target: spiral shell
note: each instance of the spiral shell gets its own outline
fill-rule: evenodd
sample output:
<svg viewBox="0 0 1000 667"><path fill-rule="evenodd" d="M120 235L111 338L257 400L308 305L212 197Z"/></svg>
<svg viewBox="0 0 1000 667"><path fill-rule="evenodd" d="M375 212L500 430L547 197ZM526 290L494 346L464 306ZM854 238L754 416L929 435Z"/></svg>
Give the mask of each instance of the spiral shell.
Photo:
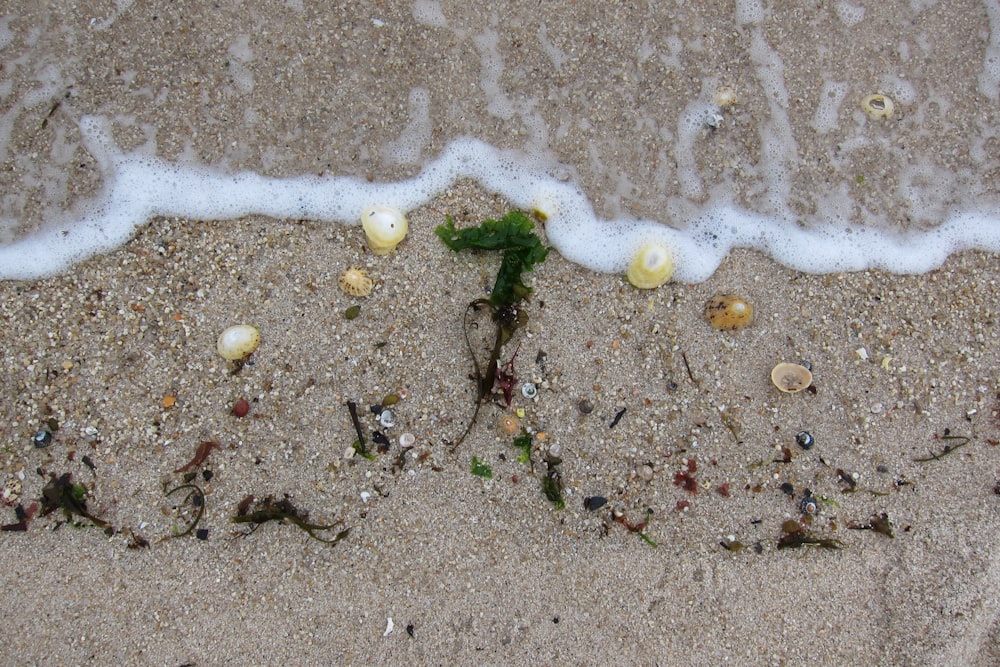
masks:
<svg viewBox="0 0 1000 667"><path fill-rule="evenodd" d="M404 239L408 232L408 222L403 213L396 209L386 206L375 205L365 208L361 215L362 224L369 246L376 255L388 255Z"/></svg>
<svg viewBox="0 0 1000 667"><path fill-rule="evenodd" d="M244 324L229 327L220 334L217 343L217 351L225 360L236 361L244 359L254 352L260 344L261 339L259 330L253 326Z"/></svg>
<svg viewBox="0 0 1000 667"><path fill-rule="evenodd" d="M347 294L356 297L367 297L371 293L373 286L373 281L364 270L355 267L351 267L342 273L338 280L339 287Z"/></svg>
<svg viewBox="0 0 1000 667"><path fill-rule="evenodd" d="M674 267L673 259L669 249L661 243L651 242L641 246L629 265L626 276L629 282L634 286L641 289L653 289L667 282L671 278Z"/></svg>

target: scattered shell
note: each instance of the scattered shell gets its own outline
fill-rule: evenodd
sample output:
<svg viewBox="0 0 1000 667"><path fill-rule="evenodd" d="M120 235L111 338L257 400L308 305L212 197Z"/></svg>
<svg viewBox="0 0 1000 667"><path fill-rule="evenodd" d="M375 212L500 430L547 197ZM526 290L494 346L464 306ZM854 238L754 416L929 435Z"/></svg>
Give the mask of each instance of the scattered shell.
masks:
<svg viewBox="0 0 1000 667"><path fill-rule="evenodd" d="M637 472L638 476L644 481L648 482L652 480L654 475L654 472L652 467L648 465L643 465L639 467Z"/></svg>
<svg viewBox="0 0 1000 667"><path fill-rule="evenodd" d="M534 383L529 382L522 385L522 394L525 398L530 399L534 399L538 393L538 389Z"/></svg>
<svg viewBox="0 0 1000 667"><path fill-rule="evenodd" d="M381 412L378 419L381 426L386 429L390 428L394 426L396 422L395 416L392 411L386 409Z"/></svg>
<svg viewBox="0 0 1000 667"><path fill-rule="evenodd" d="M554 443L549 446L548 453L550 457L558 458L561 457L562 452L560 444Z"/></svg>
<svg viewBox="0 0 1000 667"><path fill-rule="evenodd" d="M501 432L507 435L516 435L520 430L520 422L514 415L506 414L501 416L499 423L499 428Z"/></svg>
<svg viewBox="0 0 1000 667"><path fill-rule="evenodd" d="M750 325L753 321L753 307L743 298L733 294L721 294L713 297L707 302L704 310L705 316L713 328L723 331L737 331Z"/></svg>
<svg viewBox="0 0 1000 667"><path fill-rule="evenodd" d="M363 269L352 267L342 273L338 280L339 287L347 294L356 297L367 297L371 293L373 286L373 281Z"/></svg>
<svg viewBox="0 0 1000 667"><path fill-rule="evenodd" d="M641 246L629 265L626 276L629 282L634 286L641 289L652 289L658 287L670 280L674 267L672 256L668 248L660 243L652 242Z"/></svg>
<svg viewBox="0 0 1000 667"><path fill-rule="evenodd" d="M399 445L405 449L412 448L415 443L415 436L411 433L407 432L400 435L399 440Z"/></svg>
<svg viewBox="0 0 1000 667"><path fill-rule="evenodd" d="M714 99L717 106L721 108L729 107L737 103L738 99L735 91L732 87L724 86L716 90Z"/></svg>
<svg viewBox="0 0 1000 667"><path fill-rule="evenodd" d="M23 483L17 477L12 477L7 479L0 491L0 504L13 507L20 503L23 487Z"/></svg>
<svg viewBox="0 0 1000 667"><path fill-rule="evenodd" d="M36 432L32 438L32 442L36 448L44 448L51 444L52 438L52 433L47 430L43 429Z"/></svg>
<svg viewBox="0 0 1000 667"><path fill-rule="evenodd" d="M799 503L799 509L804 514L816 514L818 510L818 504L810 489L805 489Z"/></svg>
<svg viewBox="0 0 1000 667"><path fill-rule="evenodd" d="M806 368L798 364L783 362L775 366L771 373L771 377L772 381L777 388L783 392L790 393L796 393L810 386L812 382L812 373Z"/></svg>
<svg viewBox="0 0 1000 667"><path fill-rule="evenodd" d="M408 231L408 222L403 213L396 209L386 206L370 206L363 211L361 215L362 224L370 247L376 255L388 255L404 239Z"/></svg>
<svg viewBox="0 0 1000 667"><path fill-rule="evenodd" d="M244 359L254 352L260 344L260 334L258 329L250 325L242 324L229 327L222 332L217 341L217 351L225 360L236 361Z"/></svg>
<svg viewBox="0 0 1000 667"><path fill-rule="evenodd" d="M247 399L241 398L236 401L232 410L232 414L236 417L240 418L244 417L249 413L250 405Z"/></svg>
<svg viewBox="0 0 1000 667"><path fill-rule="evenodd" d="M861 106L862 110L873 120L891 119L894 114L894 104L890 97L881 94L867 95L862 101Z"/></svg>
<svg viewBox="0 0 1000 667"><path fill-rule="evenodd" d="M798 432L795 437L796 443L803 449L807 450L812 448L815 443L814 436L807 431Z"/></svg>

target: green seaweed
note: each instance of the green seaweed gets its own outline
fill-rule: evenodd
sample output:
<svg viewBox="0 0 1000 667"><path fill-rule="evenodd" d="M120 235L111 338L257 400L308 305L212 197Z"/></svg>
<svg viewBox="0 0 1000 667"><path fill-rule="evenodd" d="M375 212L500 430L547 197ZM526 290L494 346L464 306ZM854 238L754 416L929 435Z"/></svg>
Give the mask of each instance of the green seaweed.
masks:
<svg viewBox="0 0 1000 667"><path fill-rule="evenodd" d="M532 463L531 459L532 443L532 436L526 433L513 439L513 444L515 448L522 450L518 457L518 462L523 464L528 463Z"/></svg>
<svg viewBox="0 0 1000 667"><path fill-rule="evenodd" d="M189 490L190 492L182 502L187 503L190 499L193 506L197 508L197 512L194 518L182 532L175 528L172 533L171 537L181 537L190 534L197 526L204 514L205 508L205 502L204 492L197 486L193 484L187 483L178 486L166 492L167 498L179 490Z"/></svg>
<svg viewBox="0 0 1000 667"><path fill-rule="evenodd" d="M498 377L500 355L503 347L518 329L527 325L528 317L519 304L530 296L532 290L523 283L523 274L545 259L548 252L534 231L534 223L520 211L511 211L500 220L487 219L479 227L457 230L451 216L446 216L446 223L437 227L435 233L450 249L457 252L465 249L502 250L503 256L494 286L488 298L477 299L468 304L463 319L463 328L466 345L472 358L477 393L474 411L465 430L452 446L453 450L461 444L476 423L481 405L491 396ZM481 366L469 335L470 324L469 315L484 309L489 310L495 329L494 342L486 363ZM509 383L513 380L512 370L501 378Z"/></svg>
<svg viewBox="0 0 1000 667"><path fill-rule="evenodd" d="M563 487L561 474L558 468L562 462L561 458L551 456L547 455L545 459L547 470L542 480L542 484L543 492L546 497L553 505L555 509L560 510L565 509L565 502L562 495Z"/></svg>
<svg viewBox="0 0 1000 667"><path fill-rule="evenodd" d="M477 457L473 455L471 463L471 470L472 474L486 479L492 479L493 473L491 466L481 460Z"/></svg>
<svg viewBox="0 0 1000 667"><path fill-rule="evenodd" d="M961 441L955 445L946 444L940 453L930 452L928 457L913 458L913 461L921 463L935 461L939 460L945 456L967 445L972 439L966 436L954 436L949 434L946 429L946 434L940 438L943 441Z"/></svg>
<svg viewBox="0 0 1000 667"><path fill-rule="evenodd" d="M435 233L450 249L456 252L467 249L500 250L504 252L497 278L489 299L494 306L512 305L528 297L532 290L523 283L522 274L531 270L534 265L543 262L548 252L534 231L534 222L520 211L511 211L500 220L487 219L479 227L457 230L451 216L446 216L446 223L436 228Z"/></svg>
<svg viewBox="0 0 1000 667"><path fill-rule="evenodd" d="M73 483L71 473L67 472L57 477L54 473L50 474L50 481L42 488L41 509L40 516L45 516L57 510L62 510L67 522L72 521L73 517L77 516L87 519L97 526L107 529L111 527L107 521L98 518L87 510L87 489L83 484Z"/></svg>
<svg viewBox="0 0 1000 667"><path fill-rule="evenodd" d="M241 503L237 516L231 518L231 523L242 524L253 524L250 533L254 531L262 524L270 521L287 522L299 528L318 541L329 544L335 544L347 536L350 531L350 527L340 531L332 538L325 538L315 533L333 529L344 522L338 521L328 525L322 525L308 522L308 512L300 512L288 498L276 501L271 495L257 503L257 507L251 512L249 506L253 502L252 497L246 507Z"/></svg>

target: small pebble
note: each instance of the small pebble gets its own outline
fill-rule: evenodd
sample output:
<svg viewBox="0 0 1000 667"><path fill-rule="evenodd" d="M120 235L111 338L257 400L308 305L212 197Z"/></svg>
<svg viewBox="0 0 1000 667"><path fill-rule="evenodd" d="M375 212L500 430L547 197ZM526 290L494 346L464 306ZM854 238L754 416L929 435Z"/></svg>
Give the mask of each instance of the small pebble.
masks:
<svg viewBox="0 0 1000 667"><path fill-rule="evenodd" d="M578 407L579 411L583 414L590 414L594 410L594 406L592 402L588 399L584 399L579 402Z"/></svg>
<svg viewBox="0 0 1000 667"><path fill-rule="evenodd" d="M32 438L32 442L36 448L44 448L50 445L52 440L52 432L43 429L36 432Z"/></svg>
<svg viewBox="0 0 1000 667"><path fill-rule="evenodd" d="M236 417L241 418L246 416L249 412L250 408L250 403L245 399L241 398L236 401L232 410L232 414Z"/></svg>
<svg viewBox="0 0 1000 667"><path fill-rule="evenodd" d="M638 476L643 480L648 482L652 480L654 472L651 466L647 465L642 465L638 470Z"/></svg>
<svg viewBox="0 0 1000 667"><path fill-rule="evenodd" d="M584 499L584 507L589 511L595 511L607 504L607 498L600 496L591 496Z"/></svg>

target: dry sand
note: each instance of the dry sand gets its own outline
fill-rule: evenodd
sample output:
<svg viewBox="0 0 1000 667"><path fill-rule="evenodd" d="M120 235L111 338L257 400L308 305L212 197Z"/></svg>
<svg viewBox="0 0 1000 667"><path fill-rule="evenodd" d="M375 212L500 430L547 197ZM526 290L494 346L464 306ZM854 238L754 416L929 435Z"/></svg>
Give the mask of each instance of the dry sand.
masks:
<svg viewBox="0 0 1000 667"><path fill-rule="evenodd" d="M59 514L34 519L25 533L3 533L0 569L3 572L4 664L998 664L1000 274L994 257L979 252L955 256L942 269L923 276L898 277L876 271L827 277L794 273L751 251L735 251L707 283L672 284L651 292L632 290L619 276L596 274L564 261L556 252L528 278L534 289L515 369L522 379L536 379L541 389L535 402L515 396L536 439L534 471L495 427L502 405L486 405L469 437L453 452L452 442L464 428L476 399L462 333L464 305L486 293L499 258L490 254L453 254L432 234L447 212L467 226L507 210L505 202L467 182L410 213L411 235L394 255L377 259L367 251L360 228L267 218L212 222L156 218L124 247L58 277L0 284L0 390L3 480L22 474L25 505L40 496L49 474L69 472L88 487L88 508L116 529L60 526ZM205 10L195 3L126 8L103 32L86 27L91 17L108 17L111 3L78 3L63 20L41 3L8 26L22 40L35 24L52 60L72 63L72 92L43 130L74 135L73 113L132 114L135 146L152 127L162 154L286 175L342 169L331 137L352 131L363 151L348 160L383 179L409 172L385 166L376 154L385 137L400 133L409 87L372 91L375 101L349 89L370 64L350 50L343 31L370 32L372 15L392 26L413 22L408 5L363 4L327 13L284 6L245 11L235 3ZM168 538L181 523L165 494L199 442L214 438L222 445L201 468L215 473L205 488L207 539ZM316 522L342 521L352 532L337 545L322 544L291 525L265 524L251 534L228 521L246 496L286 495ZM369 433L379 427L367 406L403 389L390 448L373 460L344 458L355 436L345 401L362 405L362 426ZM758 321L736 334L712 331L701 315L705 300L719 292L737 292L754 304ZM252 364L233 376L215 352L215 339L228 324L255 323L263 333ZM799 502L806 488L821 500L810 530L842 548L777 549L783 521L800 517ZM769 383L769 369L779 361L809 360L815 374L815 392L782 395ZM49 104L19 112L11 153L27 155L54 140L41 134ZM250 32L253 91L242 95L223 63L234 36ZM558 445L566 509L556 511L540 490L546 447ZM376 278L369 299L347 298L336 286L342 270L364 266ZM64 166L70 195L98 185L82 149ZM30 437L52 417L60 425L47 448L34 448ZM613 511L635 523L653 511L645 533L652 546L613 519ZM895 536L852 529L886 513ZM960 442L943 434L971 437L965 446L936 461L915 462ZM696 494L673 483L696 460ZM251 415L240 420L229 414L237 398L251 398ZM793 441L798 430L810 430L817 444L803 451ZM483 480L469 471L475 455L494 469ZM582 25L602 25L595 8L580 8ZM584 497L607 496L603 509L585 510ZM125 88L149 86L148 108ZM377 111L387 105L398 113L386 129ZM416 447L403 454L397 438L412 433ZM354 53L356 61L328 67L322 62ZM28 207L27 220L45 218L44 206ZM775 18L776 31L795 28L795 20ZM4 175L4 190L14 189L18 173ZM358 319L344 320L343 311L356 303ZM736 540L747 547L729 552L721 543ZM973 23L983 12L962 5ZM142 535L149 548L127 548ZM578 403L589 400L595 409L584 415Z"/></svg>

